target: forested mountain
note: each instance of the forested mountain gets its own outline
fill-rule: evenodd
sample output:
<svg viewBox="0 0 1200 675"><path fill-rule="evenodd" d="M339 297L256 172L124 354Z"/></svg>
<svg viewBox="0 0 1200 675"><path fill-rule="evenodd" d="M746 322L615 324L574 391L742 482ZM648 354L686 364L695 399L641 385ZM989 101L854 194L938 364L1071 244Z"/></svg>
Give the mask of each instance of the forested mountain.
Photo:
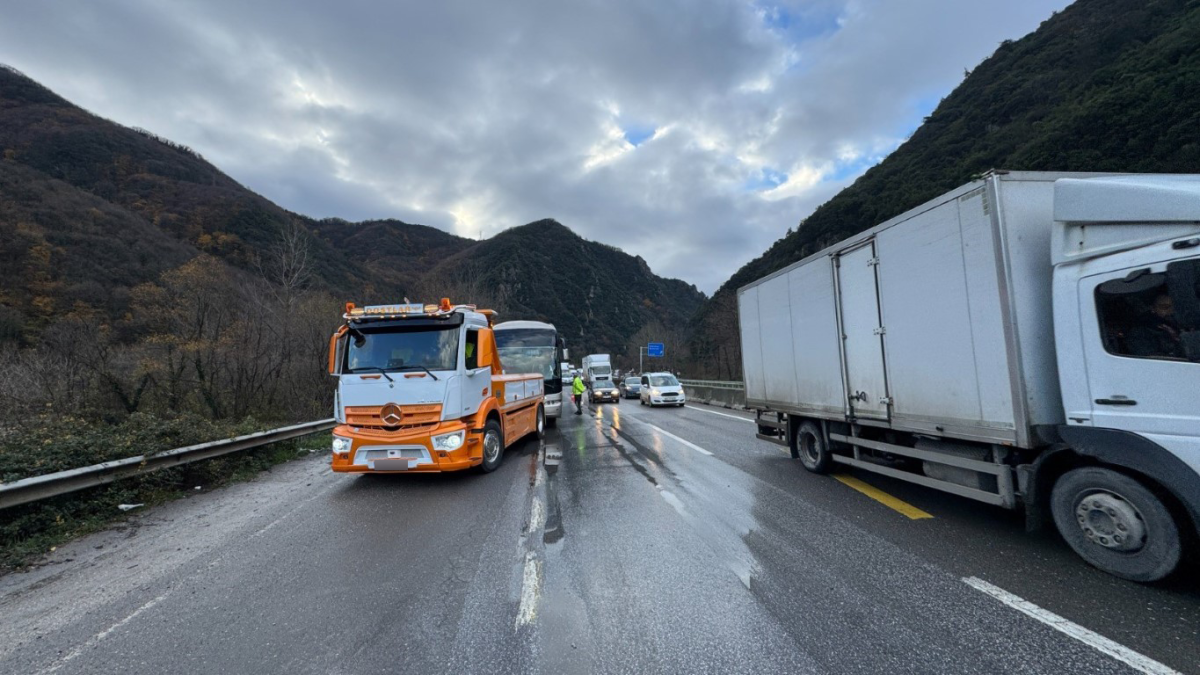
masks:
<svg viewBox="0 0 1200 675"><path fill-rule="evenodd" d="M975 68L896 151L802 221L796 231L779 240L761 256L740 269L697 313L691 344L695 371L708 377L740 379L741 361L737 330L736 290L741 286L918 205L991 169L1200 173L1200 3L1196 0L1078 0L1020 40L1003 42L993 55Z"/></svg>
<svg viewBox="0 0 1200 675"><path fill-rule="evenodd" d="M424 282L430 289L449 289L459 296L479 298L503 312L499 319L522 318L552 322L566 338L576 361L588 352L601 351L613 353L619 367L627 367L637 362L638 348L653 340L667 343L668 360L656 363L663 368L676 365L679 350L685 345L687 323L705 298L695 287L682 281L657 277L642 258L631 256L611 246L582 239L560 223L548 219L513 228L449 258L433 269Z"/></svg>
<svg viewBox="0 0 1200 675"><path fill-rule="evenodd" d="M362 303L395 301L405 296L430 302L448 294L456 301L494 305L503 318L543 319L561 325L574 337L575 349L623 352L630 337L659 320L678 328L705 299L693 286L656 277L642 261L616 249L582 239L563 226L548 220L516 228L484 241L468 240L433 228L390 220L352 223L337 219L314 220L285 210L237 183L190 149L141 130L127 128L86 112L16 71L5 68L0 71L0 343L36 345L51 322L69 313L97 314L122 321L125 331L137 333L136 288L161 282L164 274L204 254L229 267L233 278L257 278L271 284L326 292L333 297ZM568 273L562 251L572 254Z"/></svg>

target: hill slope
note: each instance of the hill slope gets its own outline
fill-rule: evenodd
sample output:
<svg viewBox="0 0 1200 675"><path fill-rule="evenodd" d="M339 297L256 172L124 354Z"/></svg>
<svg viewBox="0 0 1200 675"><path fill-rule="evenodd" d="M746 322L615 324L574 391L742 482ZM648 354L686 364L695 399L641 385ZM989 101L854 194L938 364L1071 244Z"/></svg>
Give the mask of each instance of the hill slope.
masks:
<svg viewBox="0 0 1200 675"><path fill-rule="evenodd" d="M653 274L644 260L602 243L585 240L557 221L546 219L508 230L447 259L430 272L424 282L428 294L438 289L450 289L460 296L477 298L501 311L500 320L521 318L553 322L568 341L576 361L588 352L608 352L619 358L618 365L627 367L637 361L638 347L651 340L665 341L672 358L683 345L687 322L705 298L694 286L678 280L660 278Z"/></svg>
<svg viewBox="0 0 1200 675"><path fill-rule="evenodd" d="M1005 42L964 80L896 151L802 221L799 228L734 274L697 313L691 344L695 370L707 377L740 379L741 361L737 330L736 290L741 286L926 201L991 168L1024 170L1163 172L1200 172L1200 3L1195 0L1079 0L1021 40Z"/></svg>
<svg viewBox="0 0 1200 675"><path fill-rule="evenodd" d="M302 248L307 286L362 303L391 302L405 296L429 301L448 294L457 301L495 304L505 318L545 319L561 326L572 337L575 350L626 352L628 340L644 329L660 335L660 323L677 331L705 298L693 286L656 277L642 261L611 247L586 241L552 220L511 229L487 241L468 240L433 228L390 220L351 223L338 219L314 220L285 210L237 183L190 149L144 131L126 128L80 109L17 71L0 67L0 260L6 273L0 277L0 340L32 345L55 317L77 308L96 310L114 319L129 312L131 290L204 253L246 273L271 277L269 259L286 241ZM573 252L569 273L566 269L565 251Z"/></svg>

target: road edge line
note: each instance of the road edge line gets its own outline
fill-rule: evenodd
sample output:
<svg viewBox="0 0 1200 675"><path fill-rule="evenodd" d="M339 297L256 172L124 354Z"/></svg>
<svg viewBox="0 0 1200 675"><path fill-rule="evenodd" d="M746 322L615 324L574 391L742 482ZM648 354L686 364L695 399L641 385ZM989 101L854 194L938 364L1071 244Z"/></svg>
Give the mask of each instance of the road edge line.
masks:
<svg viewBox="0 0 1200 675"><path fill-rule="evenodd" d="M1088 629L1040 607L1035 604L976 577L965 577L961 580L968 585L994 598L1004 604L1117 660L1122 662L1140 672L1152 675L1183 675L1178 671Z"/></svg>
<svg viewBox="0 0 1200 675"><path fill-rule="evenodd" d="M889 494L884 491L847 474L831 474L833 478L844 485L913 520L934 518L933 515L911 504Z"/></svg>

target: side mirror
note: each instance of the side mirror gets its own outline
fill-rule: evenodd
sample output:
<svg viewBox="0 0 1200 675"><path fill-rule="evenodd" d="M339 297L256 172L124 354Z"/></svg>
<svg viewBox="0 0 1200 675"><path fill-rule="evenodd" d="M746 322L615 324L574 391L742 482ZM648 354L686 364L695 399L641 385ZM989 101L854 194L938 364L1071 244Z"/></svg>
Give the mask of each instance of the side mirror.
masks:
<svg viewBox="0 0 1200 675"><path fill-rule="evenodd" d="M328 371L330 375L339 375L341 372L341 361L340 357L345 348L346 338L348 327L342 326L330 337L328 360Z"/></svg>
<svg viewBox="0 0 1200 675"><path fill-rule="evenodd" d="M1184 332L1200 330L1200 259L1191 259L1169 263L1166 275L1177 319Z"/></svg>
<svg viewBox="0 0 1200 675"><path fill-rule="evenodd" d="M496 348L493 331L490 329L478 329L478 344L477 348L478 352L476 359L477 367L482 368L490 368L496 373L498 366L498 360L496 357Z"/></svg>
<svg viewBox="0 0 1200 675"><path fill-rule="evenodd" d="M1189 332L1183 332L1180 336L1180 340L1182 344L1186 358L1191 362L1200 363L1200 331L1191 331Z"/></svg>

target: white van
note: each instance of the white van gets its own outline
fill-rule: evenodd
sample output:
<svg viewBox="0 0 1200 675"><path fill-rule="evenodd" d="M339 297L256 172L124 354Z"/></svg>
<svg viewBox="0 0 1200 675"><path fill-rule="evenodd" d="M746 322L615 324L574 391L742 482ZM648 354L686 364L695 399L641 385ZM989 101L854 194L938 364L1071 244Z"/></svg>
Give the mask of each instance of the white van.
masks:
<svg viewBox="0 0 1200 675"><path fill-rule="evenodd" d="M672 373L666 372L646 373L641 376L641 385L639 397L641 405L673 405L681 407L685 404L686 398L683 387Z"/></svg>

